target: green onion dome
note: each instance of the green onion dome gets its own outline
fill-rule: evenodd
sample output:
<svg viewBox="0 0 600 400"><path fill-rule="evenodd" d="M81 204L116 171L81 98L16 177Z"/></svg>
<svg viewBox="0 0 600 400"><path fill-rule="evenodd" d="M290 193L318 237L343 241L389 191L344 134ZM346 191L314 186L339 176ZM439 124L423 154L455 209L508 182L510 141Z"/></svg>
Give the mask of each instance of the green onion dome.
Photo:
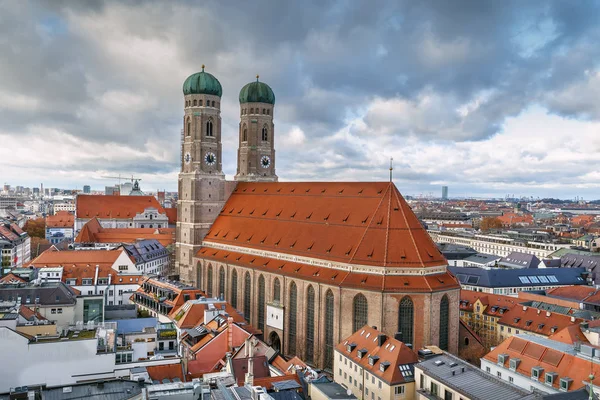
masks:
<svg viewBox="0 0 600 400"><path fill-rule="evenodd" d="M220 97L222 96L222 87L219 81L211 74L203 71L206 66L202 65L202 71L191 75L185 81L183 85L183 91L184 95L197 94L203 94L214 95Z"/></svg>
<svg viewBox="0 0 600 400"><path fill-rule="evenodd" d="M242 88L239 95L239 100L240 104L247 103L266 103L274 105L275 103L275 96L273 90L265 83L258 81L259 76L257 74L257 81L249 83Z"/></svg>

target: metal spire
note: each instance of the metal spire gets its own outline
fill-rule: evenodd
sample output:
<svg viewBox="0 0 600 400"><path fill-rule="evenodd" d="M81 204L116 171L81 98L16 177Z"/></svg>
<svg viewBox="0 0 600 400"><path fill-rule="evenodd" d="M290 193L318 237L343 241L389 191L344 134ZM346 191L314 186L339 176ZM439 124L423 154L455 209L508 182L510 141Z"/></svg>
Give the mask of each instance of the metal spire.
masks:
<svg viewBox="0 0 600 400"><path fill-rule="evenodd" d="M390 173L390 182L392 182L393 176L393 158L390 158L390 165L389 169Z"/></svg>

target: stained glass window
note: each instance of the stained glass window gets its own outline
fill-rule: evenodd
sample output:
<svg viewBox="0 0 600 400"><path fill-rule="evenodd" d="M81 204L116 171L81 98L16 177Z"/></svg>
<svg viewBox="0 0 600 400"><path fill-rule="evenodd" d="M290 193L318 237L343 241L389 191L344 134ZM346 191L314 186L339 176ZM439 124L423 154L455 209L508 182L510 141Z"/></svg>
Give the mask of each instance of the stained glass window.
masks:
<svg viewBox="0 0 600 400"><path fill-rule="evenodd" d="M281 301L281 287L280 282L278 278L275 278L274 282L273 291L273 297L274 301L279 302Z"/></svg>
<svg viewBox="0 0 600 400"><path fill-rule="evenodd" d="M246 321L250 322L251 316L251 278L249 272L246 272L244 282L244 314Z"/></svg>
<svg viewBox="0 0 600 400"><path fill-rule="evenodd" d="M263 276L264 275L260 275L258 283L258 288L259 292L258 293L258 329L264 331L265 320L265 280Z"/></svg>
<svg viewBox="0 0 600 400"><path fill-rule="evenodd" d="M440 303L440 312L439 335L439 348L443 350L448 350L448 340L449 326L448 328L449 320L449 303L448 298L445 294Z"/></svg>
<svg viewBox="0 0 600 400"><path fill-rule="evenodd" d="M231 275L231 305L235 308L237 309L238 289L237 276L237 271L233 268Z"/></svg>
<svg viewBox="0 0 600 400"><path fill-rule="evenodd" d="M398 331L401 333L403 342L413 344L413 335L414 313L414 306L412 301L410 297L406 296L401 300L399 310L399 316Z"/></svg>
<svg viewBox="0 0 600 400"><path fill-rule="evenodd" d="M327 290L325 298L325 366L324 364L325 369L332 370L333 368L334 346L334 296L331 290Z"/></svg>
<svg viewBox="0 0 600 400"><path fill-rule="evenodd" d="M313 287L309 286L307 291L306 308L306 342L305 361L312 363L314 362L314 336L315 332L314 325L315 299L315 293Z"/></svg>
<svg viewBox="0 0 600 400"><path fill-rule="evenodd" d="M217 294L217 296L224 296L225 292L225 271L223 266L221 266L219 272L219 291Z"/></svg>
<svg viewBox="0 0 600 400"><path fill-rule="evenodd" d="M207 293L209 297L212 297L212 292L213 274L213 270L212 265L209 264L207 271Z"/></svg>
<svg viewBox="0 0 600 400"><path fill-rule="evenodd" d="M288 353L293 356L297 355L296 354L296 340L297 318L297 286L293 281L290 286L289 299L289 318L288 341Z"/></svg>
<svg viewBox="0 0 600 400"><path fill-rule="evenodd" d="M355 332L364 326L368 324L368 307L367 300L364 295L359 293L354 297L353 304L353 332Z"/></svg>

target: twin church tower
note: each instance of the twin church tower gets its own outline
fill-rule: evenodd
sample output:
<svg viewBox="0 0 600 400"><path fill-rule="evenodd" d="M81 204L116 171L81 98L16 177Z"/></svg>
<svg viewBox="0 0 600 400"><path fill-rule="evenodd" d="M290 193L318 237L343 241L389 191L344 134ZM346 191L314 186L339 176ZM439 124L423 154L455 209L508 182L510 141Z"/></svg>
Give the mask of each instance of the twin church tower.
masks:
<svg viewBox="0 0 600 400"><path fill-rule="evenodd" d="M235 186L235 181L262 181L273 182L278 180L275 170L274 127L273 119L274 115L275 95L269 86L258 79L244 86L239 93L240 113L238 152L237 157L237 170L234 182L226 182L222 167L221 101L222 87L219 81L202 66L202 71L189 76L183 84L184 108L181 169L178 180L178 191L179 195L178 208L176 269L183 281L192 282L195 274L192 261L195 254L201 246L202 240L215 220Z"/></svg>

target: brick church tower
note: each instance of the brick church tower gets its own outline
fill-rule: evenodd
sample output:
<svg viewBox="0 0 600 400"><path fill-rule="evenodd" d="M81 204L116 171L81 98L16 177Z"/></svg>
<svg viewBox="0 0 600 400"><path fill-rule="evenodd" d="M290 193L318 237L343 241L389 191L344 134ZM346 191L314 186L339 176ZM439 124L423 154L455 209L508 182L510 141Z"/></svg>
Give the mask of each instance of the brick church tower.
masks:
<svg viewBox="0 0 600 400"><path fill-rule="evenodd" d="M200 247L202 240L222 208L226 199L225 188L225 176L222 170L221 118L220 113L222 90L220 82L212 75L204 71L204 65L202 71L189 76L183 84L184 102L183 134L181 168L178 179L178 209L176 249L176 268L182 281L193 284L198 282L192 259Z"/></svg>
<svg viewBox="0 0 600 400"><path fill-rule="evenodd" d="M261 181L274 182L278 180L275 170L275 160L274 127L273 119L275 99L274 93L268 85L259 81L257 76L257 80L246 85L241 89L239 97L241 121L239 127L239 139L236 181Z"/></svg>

